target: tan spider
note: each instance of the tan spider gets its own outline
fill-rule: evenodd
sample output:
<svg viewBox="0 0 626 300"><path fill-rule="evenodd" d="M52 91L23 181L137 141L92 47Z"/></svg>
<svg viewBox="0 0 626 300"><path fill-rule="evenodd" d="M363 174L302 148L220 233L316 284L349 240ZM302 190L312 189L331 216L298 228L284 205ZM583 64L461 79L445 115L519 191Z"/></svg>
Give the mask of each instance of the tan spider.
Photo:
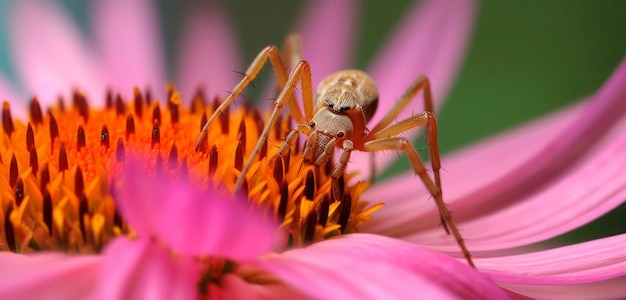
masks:
<svg viewBox="0 0 626 300"><path fill-rule="evenodd" d="M245 73L244 77L215 111L204 126L196 144L196 151L206 135L209 127L215 119L249 84L258 75L268 58L277 77L281 91L274 104L274 108L259 138L258 142L248 158L235 184L235 192L240 188L247 172L268 136L270 130L285 105L289 106L290 113L297 124L287 136L277 155L285 157L296 142L298 134L307 136L303 156L305 163L321 166L328 162L333 155L335 147L343 150L339 160L332 170L331 176L337 180L345 172L352 150L371 152L387 150L401 151L405 153L415 174L419 177L433 198L439 211L444 229L453 235L469 265L474 266L469 252L443 200L440 176L440 160L436 119L433 113L432 98L428 79L423 76L418 77L385 116L370 131L365 126L375 113L378 102L378 90L372 79L364 72L357 70L343 70L330 75L320 82L314 98L309 62L300 59L300 42L297 36L291 35L287 38L286 55L290 60L289 65L295 65L288 77L287 69L279 51L275 46L268 46L258 54ZM434 180L429 176L419 155L409 140L398 135L409 130L425 125ZM391 124L397 116L421 90L426 111ZM304 112L303 117L298 103L292 95L297 83L301 84Z"/></svg>

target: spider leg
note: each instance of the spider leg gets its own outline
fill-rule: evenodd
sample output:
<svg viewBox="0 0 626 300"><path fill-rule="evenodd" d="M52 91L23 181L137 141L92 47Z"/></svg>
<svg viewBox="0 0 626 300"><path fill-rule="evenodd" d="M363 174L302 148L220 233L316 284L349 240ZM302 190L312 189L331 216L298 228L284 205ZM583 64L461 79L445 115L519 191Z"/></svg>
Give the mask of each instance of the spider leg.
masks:
<svg viewBox="0 0 626 300"><path fill-rule="evenodd" d="M288 80L287 77L285 65L278 49L274 46L268 46L261 51L250 65L246 71L243 78L235 87L225 100L215 110L202 129L195 145L195 150L198 151L201 143L204 139L208 131L208 129L216 118L224 111L227 106L231 104L234 100L250 83L258 74L268 59L272 66L278 80L280 87L283 88ZM290 93L287 98L289 102L294 104L290 106L292 117L299 123L304 120L300 111L301 110L291 109L298 106L292 93Z"/></svg>
<svg viewBox="0 0 626 300"><path fill-rule="evenodd" d="M414 98L423 89L424 110L433 113L433 103L429 80L426 76L421 76L416 79L395 104L383 117L370 132L374 133L385 128L394 121L394 120Z"/></svg>
<svg viewBox="0 0 626 300"><path fill-rule="evenodd" d="M310 127L304 124L298 124L292 129L285 139L285 141L279 149L278 153L271 159L274 160L279 156L283 157L287 154L290 149L294 147L296 141L299 134L309 135L313 131Z"/></svg>
<svg viewBox="0 0 626 300"><path fill-rule="evenodd" d="M426 126L426 134L429 147L429 154L431 162L431 166L434 174L435 184L441 192L441 180L440 173L441 165L438 144L438 130L436 118L431 112L422 112L422 113L412 116L388 127L380 130L368 136L368 141L393 137L413 128L418 127ZM442 222L448 234L447 222L442 215Z"/></svg>
<svg viewBox="0 0 626 300"><path fill-rule="evenodd" d="M309 63L305 61L300 61L291 72L285 85L274 104L274 108L261 134L255 147L249 156L240 174L235 183L234 192L238 191L246 177L245 175L251 166L256 156L262 148L272 126L275 122L286 103L292 99L293 91L299 81L301 83L303 100L305 108L305 115L308 121L312 118L312 96L313 94L311 78L311 73ZM308 105L310 107L310 111L306 109ZM300 120L298 123L303 124ZM295 136L291 138L295 140Z"/></svg>
<svg viewBox="0 0 626 300"><path fill-rule="evenodd" d="M286 36L283 49L283 56L287 62L287 68L288 72L292 72L295 67L302 61L302 47L301 38L299 34L295 33L291 33ZM312 119L314 111L313 104L315 103L312 101L304 101L303 105L305 117L304 121L308 121ZM292 101L292 99L289 99L288 104L291 111L296 111L300 112L300 108L297 101ZM281 87L280 86L277 94L280 94ZM297 123L301 124L303 123L296 119Z"/></svg>
<svg viewBox="0 0 626 300"><path fill-rule="evenodd" d="M283 53L282 57L284 58L286 63L285 70L287 72L291 72L294 68L302 59L301 39L299 34L295 33L291 33L286 36L283 47ZM289 101L288 104L290 111L301 111L296 101ZM276 93L275 91L276 99L284 86L276 85L275 87Z"/></svg>
<svg viewBox="0 0 626 300"><path fill-rule="evenodd" d="M387 127L404 109L415 97L422 89L423 91L424 110L433 113L433 104L432 95L428 78L424 76L419 76L409 87L396 103L383 117L374 127L371 131L372 134ZM374 156L373 152L370 156L370 181L374 182L376 172L376 168L374 162Z"/></svg>
<svg viewBox="0 0 626 300"><path fill-rule="evenodd" d="M335 179L339 179L345 172L345 170L349 161L351 152L354 148L354 144L349 140L344 140L342 146L343 152L333 170L331 173L331 177Z"/></svg>
<svg viewBox="0 0 626 300"><path fill-rule="evenodd" d="M371 131L371 135L379 137L387 137L396 135L405 130L424 125L416 125L392 134L388 131L390 127L397 128L406 128L403 126L389 125L420 91L423 90L423 98L425 111L433 114L433 104L432 95L428 78L424 76L419 76L409 87L402 96ZM437 126L430 126L427 130L435 131L432 133L427 133L430 152L429 152L431 164L435 177L435 182L438 188L442 191L440 176L440 162L437 138ZM370 154L370 161L371 179L375 178L375 168L373 158L375 154ZM447 233L450 233L445 219L442 214L441 222ZM436 119L430 123L436 124ZM407 120L413 118L410 116ZM383 131L382 134L378 132Z"/></svg>
<svg viewBox="0 0 626 300"><path fill-rule="evenodd" d="M461 249L469 265L474 266L471 256L459 231L448 209L443 200L441 185L440 173L441 163L438 149L437 130L437 124L434 115L430 112L422 112L369 135L361 151L372 152L386 150L393 150L405 152L407 156L412 168L416 175L420 178L435 201L442 221L447 227ZM429 148L432 166L435 177L434 182L429 176L422 160L418 154L415 148L408 139L395 136L408 130L426 125L426 131L429 144Z"/></svg>
<svg viewBox="0 0 626 300"><path fill-rule="evenodd" d="M286 70L292 70L302 59L302 54L301 39L299 35L295 33L291 33L286 36L283 49L283 57L285 57L287 61L287 65L288 69Z"/></svg>

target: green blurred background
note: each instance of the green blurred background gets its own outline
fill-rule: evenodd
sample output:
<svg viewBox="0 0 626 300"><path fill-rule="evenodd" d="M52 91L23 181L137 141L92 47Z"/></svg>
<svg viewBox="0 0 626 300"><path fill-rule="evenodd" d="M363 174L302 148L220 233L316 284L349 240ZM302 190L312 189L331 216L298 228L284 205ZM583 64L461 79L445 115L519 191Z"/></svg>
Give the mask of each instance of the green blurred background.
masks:
<svg viewBox="0 0 626 300"><path fill-rule="evenodd" d="M439 114L440 144L444 153L461 147L477 140L508 129L589 95L599 88L622 59L626 51L626 1L614 0L592 1L580 0L540 1L493 1L482 1L474 32L461 73L445 105ZM295 21L304 2L287 0L257 1L223 1L240 35L240 42L247 63L264 46L271 44L280 45ZM396 1L362 0L361 19L362 23L355 55L356 67L365 68L392 31L397 21L411 4L409 0ZM626 231L626 205L604 218L559 240L572 242L596 236ZM175 42L185 5L194 1L170 1L160 0L162 27L166 37L170 71L175 50ZM87 24L89 1L60 0L71 12L79 24ZM6 33L0 29L0 71L11 78L13 71L6 49ZM406 161L401 161L392 168L389 174L407 169ZM9 0L0 0L0 17L5 20L4 12Z"/></svg>

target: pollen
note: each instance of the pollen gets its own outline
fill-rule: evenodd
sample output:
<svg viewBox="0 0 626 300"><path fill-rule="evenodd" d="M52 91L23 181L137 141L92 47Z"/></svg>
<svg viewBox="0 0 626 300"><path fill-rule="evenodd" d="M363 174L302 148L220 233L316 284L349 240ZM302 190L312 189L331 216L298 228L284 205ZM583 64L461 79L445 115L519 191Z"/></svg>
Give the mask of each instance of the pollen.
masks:
<svg viewBox="0 0 626 300"><path fill-rule="evenodd" d="M118 235L134 235L131 227L124 221L116 207L115 196L121 184L121 174L130 155L141 157L145 168L154 173L163 172L172 177L190 181L199 188L232 191L243 164L251 154L269 115L243 105L223 112L196 152L195 144L202 128L221 100L215 98L210 104L201 93L197 93L189 105L183 105L179 93L169 84L167 101L163 104L151 97L150 92L135 88L132 99L125 99L119 94L107 93L105 108L94 108L80 91L74 92L70 106L61 99L55 106L43 110L36 97L30 101L28 121L12 117L10 104L5 100L2 107L2 128L0 134L0 225L3 229L0 239L0 251L27 253L44 250L77 253L96 253ZM353 231L383 204L370 205L360 199L368 183L359 181L351 185L351 173L334 180L329 174L333 163L317 168L303 163L301 150L297 145L287 157L274 156L293 124L288 116L278 121L246 176L242 189L252 205L263 208L269 218L277 220L290 237L290 245L297 247Z"/></svg>

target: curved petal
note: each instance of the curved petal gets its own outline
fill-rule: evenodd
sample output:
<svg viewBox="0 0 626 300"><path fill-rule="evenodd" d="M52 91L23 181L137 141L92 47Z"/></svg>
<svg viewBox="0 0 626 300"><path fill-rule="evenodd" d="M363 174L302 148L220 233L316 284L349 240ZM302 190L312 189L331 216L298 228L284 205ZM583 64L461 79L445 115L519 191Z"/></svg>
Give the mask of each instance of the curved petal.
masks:
<svg viewBox="0 0 626 300"><path fill-rule="evenodd" d="M479 269L489 273L494 280L501 282L530 285L580 284L601 281L626 276L626 252L624 248L626 241L626 233L614 236L547 250L516 255L486 258L476 258L475 262Z"/></svg>
<svg viewBox="0 0 626 300"><path fill-rule="evenodd" d="M623 203L626 198L626 159L622 154L626 144L626 117L618 125L595 148L582 162L557 179L544 189L528 197L522 202L517 203L486 216L462 223L463 234L467 241L469 247L476 251L504 249L530 244L551 238L581 226L599 217ZM431 229L428 233L422 232L403 238L433 245L437 244L450 246L437 249L456 250L456 244L439 229ZM394 226L401 226L396 220Z"/></svg>
<svg viewBox="0 0 626 300"><path fill-rule="evenodd" d="M546 184L566 172L568 168L577 163L587 154L592 153L593 147L597 146L625 115L626 107L626 78L626 60L625 58L598 92L585 105L583 112L547 143L541 150L518 165L508 166L507 172L494 181L477 185L476 189L464 195L459 200L459 209L470 208L476 208L463 216L466 217L490 214L494 211L516 202L523 201L526 195L544 188Z"/></svg>
<svg viewBox="0 0 626 300"><path fill-rule="evenodd" d="M569 174L574 166L585 163L585 157L595 157L604 146L602 140L610 144L612 128L619 132L618 122L626 109L626 102L622 101L626 96L626 62L625 60L614 74L596 95L581 108L579 113L568 116L567 111L562 120L550 121L543 126L531 128L528 133L535 131L533 135L512 136L513 144L503 143L497 139L460 152L450 158L443 158L443 167L447 170L442 174L444 197L455 213L455 220L459 222L475 219L491 214L519 203L524 204L531 195L542 192L557 180ZM407 183L410 177L406 175L399 180L392 180L393 184L379 187L379 192L385 190L384 199L391 199L387 209L391 209L396 213L404 211L416 211L415 215L400 217L393 221L389 218L391 211L386 211L382 220L386 231L400 230L400 223L410 222L416 224L415 220L421 217L418 212L420 208L411 203L417 196L408 192L408 188L394 188L403 183ZM427 220L438 220L434 209L421 208L427 212L426 223L419 228L433 228L438 224ZM562 205L571 205L552 200L551 204L555 210L567 210ZM595 194L595 198L586 198L591 203L606 199L600 194ZM529 143L525 145L520 145L521 150L508 147L525 140ZM615 201L602 207L604 212L615 206ZM414 233L419 230L416 226L409 230ZM591 213L596 215L602 211L597 210ZM619 187L620 182L614 181L617 185L613 190ZM523 159L518 159L521 152ZM531 151L523 149L528 147Z"/></svg>
<svg viewBox="0 0 626 300"><path fill-rule="evenodd" d="M263 216L260 212L251 208L249 204L240 199L232 199L215 191L201 192L189 183L173 181L162 175L153 177L132 164L127 164L124 185L120 191L118 203L121 212L140 238L157 237L173 250L184 255L206 255L221 256L238 260L248 259L270 251L275 246L277 225Z"/></svg>
<svg viewBox="0 0 626 300"><path fill-rule="evenodd" d="M92 16L95 39L104 60L106 71L106 83L117 92L121 92L123 96L131 97L134 85L143 88L149 86L160 96L164 95L165 64L164 55L160 50L164 48L160 36L157 12L153 2L148 0L133 1L117 0L99 0L94 2Z"/></svg>
<svg viewBox="0 0 626 300"><path fill-rule="evenodd" d="M91 53L93 52L82 39L81 34L72 22L70 17L51 1L15 1L11 9L9 24L11 55L14 59L17 74L25 85L28 92L37 96L43 105L48 105L56 100L59 95L67 96L70 88L81 89L89 98L91 103L102 103L104 93L104 88L102 84L102 71Z"/></svg>
<svg viewBox="0 0 626 300"><path fill-rule="evenodd" d="M344 1L323 0L321 1L311 1L304 7L302 15L296 28L296 32L300 33L302 41L302 55L304 59L310 62L311 66L313 85L315 86L325 77L336 71L347 69L350 65L350 60L351 56L354 52L358 8L356 2L352 0Z"/></svg>
<svg viewBox="0 0 626 300"><path fill-rule="evenodd" d="M499 283L499 285L509 290L523 294L536 299L556 300L561 299L579 300L596 299L626 299L626 289L623 288L626 286L626 275L618 278L598 282L570 285L528 285L505 283Z"/></svg>
<svg viewBox="0 0 626 300"><path fill-rule="evenodd" d="M219 4L213 2L209 5L197 4L189 8L185 20L177 68L177 83L180 89L182 97L186 102L191 100L198 88L204 89L209 100L216 96L225 97L242 77L234 71L241 71L240 56L235 38L235 34L232 29L225 13Z"/></svg>
<svg viewBox="0 0 626 300"><path fill-rule="evenodd" d="M189 258L181 257L174 258L172 253L156 242L148 239L141 239L134 241L124 238L118 238L109 244L103 253L104 257L103 266L101 271L97 294L100 299L193 299L197 297L201 270L201 266Z"/></svg>
<svg viewBox="0 0 626 300"><path fill-rule="evenodd" d="M624 118L606 139L597 145L597 149L584 158L584 162L574 167L561 177L557 179L546 188L528 197L523 201L491 214L463 224L463 233L468 240L468 244L474 251L503 249L526 245L546 240L579 227L598 218L623 203L626 198L626 158L623 154L626 147L626 118Z"/></svg>
<svg viewBox="0 0 626 300"><path fill-rule="evenodd" d="M281 254L268 257L258 262L259 266L278 277L287 284L311 298L327 298L329 294L338 299L374 298L379 299L404 299L413 298L417 290L422 298L441 299L478 299L487 296L491 299L507 298L504 291L497 287L483 274L444 255L398 240L380 236L364 234L351 234L312 245L306 248L287 251Z"/></svg>
<svg viewBox="0 0 626 300"><path fill-rule="evenodd" d="M378 85L379 93L379 102L377 112L369 124L370 129L377 124L418 76L425 75L430 79L431 87L435 103L435 107L439 107L443 102L460 66L471 32L477 5L475 1L451 0L444 1L420 1L411 9L382 53L368 70ZM350 171L358 171L364 179L369 177L369 155L361 152L355 152L351 159ZM424 110L420 94L404 111L397 116L398 121L404 119L415 113ZM379 171L387 167L397 156L391 153L375 155L375 162ZM411 138L416 136L417 132L406 135Z"/></svg>
<svg viewBox="0 0 626 300"><path fill-rule="evenodd" d="M442 182L444 199L456 217L459 212L456 200L474 189L483 182L489 182L495 180L506 173L511 165L519 165L540 151L581 113L584 106L579 104L541 118L526 125L498 135L453 153L442 158L442 165L445 170L442 174ZM376 183L365 192L364 196L366 200L375 202L385 199L385 205L374 214L372 221L364 224L361 230L399 237L429 228L437 228L440 223L434 203L426 200L431 198L422 186L418 178L411 172L406 172L382 182Z"/></svg>
<svg viewBox="0 0 626 300"><path fill-rule="evenodd" d="M27 255L8 253L0 253L0 293L3 299L43 299L47 298L70 299L85 299L91 294L98 281L98 273L102 262L101 257L89 255L67 255L59 253L33 254Z"/></svg>

